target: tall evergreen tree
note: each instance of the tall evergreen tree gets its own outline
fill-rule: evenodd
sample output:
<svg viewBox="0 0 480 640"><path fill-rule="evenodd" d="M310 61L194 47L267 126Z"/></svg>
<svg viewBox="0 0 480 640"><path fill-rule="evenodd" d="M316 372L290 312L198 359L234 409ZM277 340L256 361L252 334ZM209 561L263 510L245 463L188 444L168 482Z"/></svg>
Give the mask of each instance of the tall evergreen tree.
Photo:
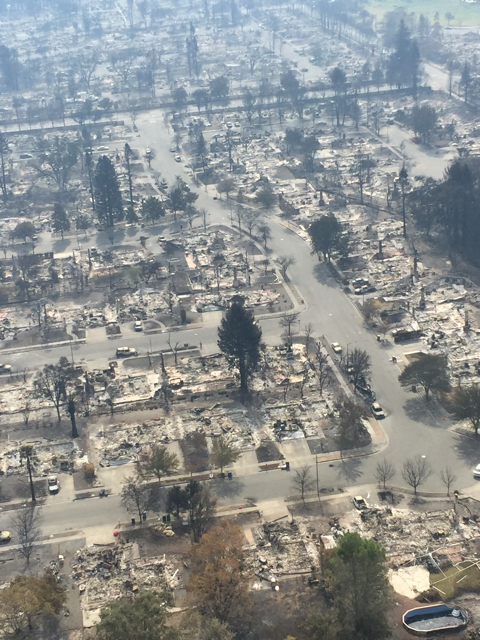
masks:
<svg viewBox="0 0 480 640"><path fill-rule="evenodd" d="M95 202L97 215L100 221L108 227L113 227L115 223L123 219L123 205L117 175L114 167L110 159L103 154L99 159L96 168L94 178Z"/></svg>
<svg viewBox="0 0 480 640"><path fill-rule="evenodd" d="M472 83L472 77L470 73L470 66L466 61L463 67L459 85L463 89L464 95L464 99L465 105L468 100L469 90Z"/></svg>
<svg viewBox="0 0 480 640"><path fill-rule="evenodd" d="M240 377L242 390L248 390L248 379L256 368L260 358L260 348L262 332L256 323L251 312L247 310L239 303L233 303L227 311L218 330L218 346L225 355L230 366L238 369Z"/></svg>
<svg viewBox="0 0 480 640"><path fill-rule="evenodd" d="M346 533L339 539L336 555L330 562L327 581L329 591L333 598L335 615L340 627L338 639L381 640L390 637L390 631L386 617L390 603L390 591L387 573L385 551L372 540L363 538L357 533Z"/></svg>
<svg viewBox="0 0 480 640"><path fill-rule="evenodd" d="M416 41L412 40L410 32L402 18L396 34L394 51L389 58L387 72L387 78L390 84L398 87L411 86L415 97L416 97L419 76L420 60L420 54Z"/></svg>
<svg viewBox="0 0 480 640"><path fill-rule="evenodd" d="M130 159L133 158L133 152L129 144L125 142L124 152L125 150L125 164L126 168L129 188L130 208L134 211L133 192L133 188L131 170Z"/></svg>
<svg viewBox="0 0 480 640"><path fill-rule="evenodd" d="M85 149L85 167L86 165L89 181L89 188L91 197L92 209L95 212L95 199L94 180L93 161L92 156L92 152L91 148Z"/></svg>
<svg viewBox="0 0 480 640"><path fill-rule="evenodd" d="M153 224L162 217L165 216L165 210L163 205L160 199L154 196L150 196L142 201L142 215L145 221L149 222Z"/></svg>
<svg viewBox="0 0 480 640"><path fill-rule="evenodd" d="M4 201L6 201L8 196L7 189L6 173L5 169L6 165L6 156L10 150L8 141L4 134L0 133L0 185Z"/></svg>
<svg viewBox="0 0 480 640"><path fill-rule="evenodd" d="M59 203L54 203L54 210L52 216L52 227L55 233L61 233L62 240L65 232L70 230L70 223L63 205Z"/></svg>

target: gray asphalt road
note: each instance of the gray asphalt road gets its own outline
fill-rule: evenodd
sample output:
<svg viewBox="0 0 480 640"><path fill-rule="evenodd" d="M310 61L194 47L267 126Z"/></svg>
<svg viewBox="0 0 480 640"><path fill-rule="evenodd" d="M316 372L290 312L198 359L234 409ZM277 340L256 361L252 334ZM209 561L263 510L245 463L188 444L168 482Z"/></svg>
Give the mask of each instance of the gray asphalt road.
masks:
<svg viewBox="0 0 480 640"><path fill-rule="evenodd" d="M55 498L51 498L47 504L41 508L42 519L41 524L42 532L45 536L66 534L76 531L107 525L111 526L112 532L118 523L128 523L130 517L138 517L136 513L127 514L121 505L119 495L111 495L106 498L92 498L70 502L63 502L61 491ZM212 485L218 497L219 506L230 505L234 506L245 504L246 500L252 500L256 503L299 493L292 486L293 473L276 470L243 476L229 480L213 480ZM345 485L346 468L351 468L336 462L333 468L326 465L319 465L321 487ZM12 530L10 511L0 512L0 530ZM14 536L11 544L15 545L16 541Z"/></svg>
<svg viewBox="0 0 480 640"><path fill-rule="evenodd" d="M405 459L413 455L425 455L435 472L422 488L426 490L443 490L438 473L447 463L457 475L456 487L465 487L472 484L471 467L480 460L480 448L476 441L469 438L459 438L449 429L450 423L435 412L431 412L416 395L400 388L397 378L399 370L391 363L388 352L364 326L361 316L330 275L328 269L313 256L305 242L281 226L273 216L270 222L273 236L270 245L276 255L291 255L297 260L290 272L308 306L301 318L302 324L312 322L317 336L324 334L329 342L338 341L345 347L350 344L367 350L372 358L372 381L379 401L387 411L387 417L382 424L389 438L389 445L386 453L397 468L397 476L393 482L403 486L399 469ZM43 508L45 533L49 534L108 524L126 520L126 515L120 505L118 496L111 496L106 500L93 499L62 504L52 501ZM274 471L243 476L228 484L220 485L221 503L236 504L248 498L260 501L291 494L291 474ZM178 173L187 178L184 166L175 162L169 150L172 133L156 121L156 114L139 118L140 133L136 141L139 146L154 148L158 154L153 164L170 183ZM369 456L336 463L319 465L320 487L340 487L373 482L377 456ZM57 360L61 355L70 356L70 348L48 349L12 355L7 359L18 368L39 365ZM73 347L75 358L83 359L92 364L112 359L117 343L105 341ZM227 222L230 216L226 203L212 199L211 189L199 189L198 206L208 208L210 223ZM216 327L188 329L180 334L182 342L197 343L201 340L205 349L214 350L216 343ZM145 352L150 349L150 338L154 350L167 347L166 335L148 336L132 333L124 342ZM278 319L261 323L267 342L279 340ZM136 241L146 230L117 230L117 241ZM73 240L53 248L58 251L77 248L77 241ZM9 514L0 514L0 527L8 528ZM98 246L109 245L108 237L99 233ZM52 241L45 237L39 250L49 250ZM92 247L97 241L93 236L88 242ZM161 233L164 227L158 227L155 233Z"/></svg>
<svg viewBox="0 0 480 640"><path fill-rule="evenodd" d="M297 262L290 270L292 280L297 283L301 294L307 303L307 309L301 316L301 324L312 323L318 336L324 334L329 342L338 341L345 347L348 343L368 351L372 359L372 380L379 402L385 407L388 417L382 422L390 440L388 455L399 467L407 457L415 454L425 455L437 471L447 464L453 467L458 477L458 486L465 486L471 483L471 465L479 454L477 445L466 444L448 430L449 422L429 411L418 397L400 388L397 378L399 371L391 362L388 352L364 326L362 318L350 300L339 287L324 264L319 263L316 257L311 255L308 245L294 233L286 229L273 217L270 221L273 236L270 245L276 255L292 255ZM172 155L168 150L171 144L171 133L148 116L137 122L141 133L137 144L155 148L158 154L153 164L169 182L181 171L186 178L185 168L174 161ZM112 358L117 342L105 342L75 346L75 356L90 362ZM225 202L215 200L203 189L199 189L198 207L207 207L211 223L229 221L229 212ZM48 349L16 355L9 358L16 366L28 362L49 362L63 355L69 356L69 348L61 349ZM201 340L208 351L216 349L216 327L207 327L180 333L182 341L194 344ZM365 458L356 463L351 480L371 482L376 462L374 458ZM267 341L277 340L280 333L277 319L261 323ZM145 352L150 348L150 338L141 334L130 334L127 343ZM166 336L160 334L152 337L153 349L166 348ZM424 487L432 490L442 487L437 475L432 475Z"/></svg>

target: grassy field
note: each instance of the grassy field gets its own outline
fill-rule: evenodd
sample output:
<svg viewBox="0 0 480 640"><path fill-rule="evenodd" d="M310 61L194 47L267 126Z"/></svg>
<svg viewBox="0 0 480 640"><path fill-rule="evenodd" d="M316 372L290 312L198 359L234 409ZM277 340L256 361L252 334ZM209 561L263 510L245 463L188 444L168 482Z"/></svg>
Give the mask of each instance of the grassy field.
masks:
<svg viewBox="0 0 480 640"><path fill-rule="evenodd" d="M372 0L365 8L376 16L377 20L377 26L382 19L385 13L399 7L404 7L407 12L414 12L418 18L419 14L424 14L430 21L433 25L435 13L438 11L440 18L440 24L447 27L447 21L444 16L448 11L455 17L450 26L475 26L480 25L480 2L475 4L464 2L460 0Z"/></svg>
<svg viewBox="0 0 480 640"><path fill-rule="evenodd" d="M471 590L478 591L480 587L480 571L476 565L469 561L467 561L451 567L442 573L430 574L430 584L438 588L444 602L452 598L460 592Z"/></svg>

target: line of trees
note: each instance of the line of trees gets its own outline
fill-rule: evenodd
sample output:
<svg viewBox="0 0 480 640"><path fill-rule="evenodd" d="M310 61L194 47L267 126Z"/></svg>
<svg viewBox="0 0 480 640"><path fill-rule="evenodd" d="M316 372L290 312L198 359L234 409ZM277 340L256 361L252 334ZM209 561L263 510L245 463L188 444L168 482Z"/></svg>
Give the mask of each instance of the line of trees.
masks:
<svg viewBox="0 0 480 640"><path fill-rule="evenodd" d="M420 456L416 456L406 460L403 464L401 470L402 479L414 490L414 497L416 500L418 493L418 488L427 481L432 474L432 469L426 458ZM387 484L396 474L396 468L387 458L383 458L377 463L374 475L378 482L383 487L383 491L387 491ZM448 465L440 469L439 476L447 491L447 496L450 496L450 490L457 478L452 469Z"/></svg>
<svg viewBox="0 0 480 640"><path fill-rule="evenodd" d="M462 256L477 265L479 264L478 247L480 240L480 198L479 194L480 176L480 162L475 158L469 158L462 160L456 160L445 172L444 179L437 181L430 178L424 180L421 186L411 192L408 197L408 201L411 213L420 226L429 234L434 230L444 238L451 250L458 251Z"/></svg>

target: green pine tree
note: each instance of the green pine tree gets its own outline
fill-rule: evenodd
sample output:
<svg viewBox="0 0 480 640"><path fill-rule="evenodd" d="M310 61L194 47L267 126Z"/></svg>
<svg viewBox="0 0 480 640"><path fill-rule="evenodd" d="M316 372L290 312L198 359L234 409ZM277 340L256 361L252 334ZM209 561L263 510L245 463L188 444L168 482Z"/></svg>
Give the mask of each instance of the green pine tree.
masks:
<svg viewBox="0 0 480 640"><path fill-rule="evenodd" d="M262 331L255 321L252 313L244 308L242 304L233 303L226 313L218 330L218 346L225 355L230 366L238 369L240 377L242 390L248 390L248 379L252 374L259 362Z"/></svg>
<svg viewBox="0 0 480 640"><path fill-rule="evenodd" d="M63 206L59 203L54 203L54 210L52 216L52 227L55 233L61 233L62 240L65 232L70 230L70 222L68 218L65 210Z"/></svg>
<svg viewBox="0 0 480 640"><path fill-rule="evenodd" d="M114 167L110 159L103 154L99 159L95 170L94 181L95 202L97 214L100 222L104 223L108 227L113 227L115 223L123 219L123 205L117 175Z"/></svg>

